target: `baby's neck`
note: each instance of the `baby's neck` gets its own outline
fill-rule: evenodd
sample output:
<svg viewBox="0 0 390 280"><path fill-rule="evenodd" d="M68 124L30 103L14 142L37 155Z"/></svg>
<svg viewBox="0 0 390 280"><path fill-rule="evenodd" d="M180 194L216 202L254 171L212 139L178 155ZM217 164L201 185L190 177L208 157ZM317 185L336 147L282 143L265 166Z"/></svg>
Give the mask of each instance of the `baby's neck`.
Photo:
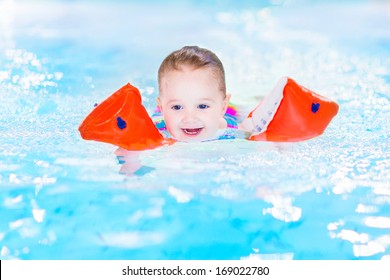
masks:
<svg viewBox="0 0 390 280"><path fill-rule="evenodd" d="M221 129L226 130L227 128L227 122L225 118L221 117L219 123L219 129L223 130Z"/></svg>

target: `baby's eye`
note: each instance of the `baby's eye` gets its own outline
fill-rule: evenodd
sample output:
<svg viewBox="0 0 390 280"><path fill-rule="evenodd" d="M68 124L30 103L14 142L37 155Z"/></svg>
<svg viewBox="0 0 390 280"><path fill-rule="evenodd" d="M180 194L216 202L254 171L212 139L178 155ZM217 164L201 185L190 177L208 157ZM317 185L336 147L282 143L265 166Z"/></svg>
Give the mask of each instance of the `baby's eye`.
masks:
<svg viewBox="0 0 390 280"><path fill-rule="evenodd" d="M182 106L180 105L174 105L170 108L173 110L178 110L182 109Z"/></svg>
<svg viewBox="0 0 390 280"><path fill-rule="evenodd" d="M205 104L202 104L198 105L198 108L201 109L205 109L209 108L209 106Z"/></svg>

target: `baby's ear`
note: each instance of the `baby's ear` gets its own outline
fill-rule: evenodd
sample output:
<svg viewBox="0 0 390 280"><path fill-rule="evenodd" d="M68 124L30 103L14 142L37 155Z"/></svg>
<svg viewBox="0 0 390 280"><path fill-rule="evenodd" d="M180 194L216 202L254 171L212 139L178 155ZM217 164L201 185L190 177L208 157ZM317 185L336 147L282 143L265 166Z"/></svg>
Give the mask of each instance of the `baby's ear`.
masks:
<svg viewBox="0 0 390 280"><path fill-rule="evenodd" d="M156 98L157 102L157 105L159 108L162 113L162 108L161 101L160 97L158 97Z"/></svg>
<svg viewBox="0 0 390 280"><path fill-rule="evenodd" d="M229 93L227 94L226 95L226 96L223 102L223 115L226 113L229 103L231 96L231 94Z"/></svg>

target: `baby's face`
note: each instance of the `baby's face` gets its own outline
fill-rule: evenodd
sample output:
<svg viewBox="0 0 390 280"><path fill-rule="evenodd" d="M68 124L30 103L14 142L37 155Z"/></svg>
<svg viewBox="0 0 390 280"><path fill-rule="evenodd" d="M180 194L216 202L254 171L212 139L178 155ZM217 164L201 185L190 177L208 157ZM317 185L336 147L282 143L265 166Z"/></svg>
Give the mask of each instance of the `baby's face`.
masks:
<svg viewBox="0 0 390 280"><path fill-rule="evenodd" d="M218 81L211 70L207 68L194 70L184 65L180 70L173 70L165 73L160 82L160 96L158 99L158 103L162 111L167 128L175 139L186 142L201 141L212 139L217 135L218 129L222 129L226 128L226 122L223 118L228 105L229 97L224 97L219 87Z"/></svg>

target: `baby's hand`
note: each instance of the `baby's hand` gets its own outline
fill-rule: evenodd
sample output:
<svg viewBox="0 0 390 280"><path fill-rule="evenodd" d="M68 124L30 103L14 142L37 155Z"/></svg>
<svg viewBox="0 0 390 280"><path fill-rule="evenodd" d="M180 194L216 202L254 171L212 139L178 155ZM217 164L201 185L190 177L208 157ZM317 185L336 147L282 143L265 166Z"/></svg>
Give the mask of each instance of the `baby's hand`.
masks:
<svg viewBox="0 0 390 280"><path fill-rule="evenodd" d="M239 125L238 123L238 129L246 132L252 132L254 130L254 126L253 122L252 117L247 117L247 118L243 120Z"/></svg>

